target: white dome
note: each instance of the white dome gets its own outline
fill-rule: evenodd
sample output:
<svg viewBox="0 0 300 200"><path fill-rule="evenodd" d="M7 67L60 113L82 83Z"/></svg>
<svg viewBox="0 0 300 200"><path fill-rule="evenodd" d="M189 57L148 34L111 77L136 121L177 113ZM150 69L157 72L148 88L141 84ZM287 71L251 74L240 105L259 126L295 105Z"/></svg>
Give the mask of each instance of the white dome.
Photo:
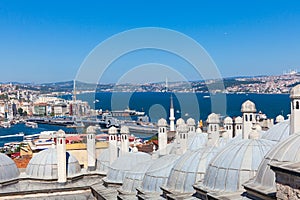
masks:
<svg viewBox="0 0 300 200"><path fill-rule="evenodd" d="M254 176L256 173L259 165L264 156L274 144L273 142L265 140L246 140L241 141L237 143L230 144L226 147L221 150L211 161L208 166L207 171L204 178L202 187L207 191L214 191L233 192L242 190L242 184Z"/></svg>
<svg viewBox="0 0 300 200"><path fill-rule="evenodd" d="M179 133L188 133L189 129L187 125L186 124L182 124L180 125L176 128L176 131Z"/></svg>
<svg viewBox="0 0 300 200"><path fill-rule="evenodd" d="M33 178L42 179L57 179L58 177L57 164L57 153L56 149L52 148L50 148L40 152L31 159L26 169L26 173L29 177ZM80 165L77 159L68 152L66 152L67 166L67 176L69 177L80 173L81 169Z"/></svg>
<svg viewBox="0 0 300 200"><path fill-rule="evenodd" d="M298 134L294 134L290 136L285 140L279 143L272 148L264 158L260 165L258 170L257 175L254 179L245 184L246 187L256 190L260 190L262 189L267 193L272 193L276 192L275 174L270 168L269 164L274 161L279 162L299 162L300 160L300 135Z"/></svg>
<svg viewBox="0 0 300 200"><path fill-rule="evenodd" d="M233 122L232 118L228 116L228 118L227 116L224 120L224 124L233 124Z"/></svg>
<svg viewBox="0 0 300 200"><path fill-rule="evenodd" d="M8 181L17 178L19 175L19 171L14 161L10 158L4 154L2 153L0 153L0 183L6 181Z"/></svg>
<svg viewBox="0 0 300 200"><path fill-rule="evenodd" d="M176 124L176 126L178 126L186 123L185 122L182 118L178 118L180 119L177 119Z"/></svg>
<svg viewBox="0 0 300 200"><path fill-rule="evenodd" d="M297 85L291 89L290 94L290 98L294 99L295 98L300 98L300 84Z"/></svg>
<svg viewBox="0 0 300 200"><path fill-rule="evenodd" d="M208 114L207 123L211 123L216 124L220 123L219 115L215 114L216 113L211 113L209 116Z"/></svg>
<svg viewBox="0 0 300 200"><path fill-rule="evenodd" d="M243 122L243 121L242 117L238 116L239 117L236 117L234 121L235 121L235 124L242 124Z"/></svg>
<svg viewBox="0 0 300 200"><path fill-rule="evenodd" d="M272 141L279 142L284 140L289 137L290 133L290 124L289 120L285 120L285 121L278 123L269 129L262 135L262 139L270 140Z"/></svg>
<svg viewBox="0 0 300 200"><path fill-rule="evenodd" d="M188 140L188 150L189 150L193 151L198 149L204 147L208 140L208 136L207 133L200 133L202 134L197 134L193 137L189 137Z"/></svg>
<svg viewBox="0 0 300 200"><path fill-rule="evenodd" d="M121 188L120 191L124 193L125 192L126 194L131 193L135 194L136 192L136 188L137 188L141 187L142 183L143 180L146 172L150 167L156 160L147 160L149 161L142 162L136 165L129 171L125 174L124 180Z"/></svg>
<svg viewBox="0 0 300 200"><path fill-rule="evenodd" d="M255 113L256 111L256 107L254 103L252 101L248 100L244 102L241 107L241 112Z"/></svg>
<svg viewBox="0 0 300 200"><path fill-rule="evenodd" d="M166 120L164 118L160 118L162 119L159 119L157 125L158 123L158 126L162 127L166 127L168 125Z"/></svg>
<svg viewBox="0 0 300 200"><path fill-rule="evenodd" d="M145 174L142 184L142 190L148 192L161 192L160 186L165 186L167 183L168 178L173 167L177 162L180 156L175 154L171 154L169 155L163 156L155 160L155 162L150 166Z"/></svg>
<svg viewBox="0 0 300 200"><path fill-rule="evenodd" d="M116 183L123 183L124 178L127 172L131 171L134 166L140 163L145 162L151 160L151 156L148 154L141 152L137 152L135 153L129 153L123 156L119 157L109 166L109 171L108 169L106 180L107 182Z"/></svg>
<svg viewBox="0 0 300 200"><path fill-rule="evenodd" d="M98 157L96 163L96 167L97 171L104 173L107 173L110 165L110 156L109 149L105 149Z"/></svg>
<svg viewBox="0 0 300 200"><path fill-rule="evenodd" d="M196 124L195 120L192 118L188 118L190 119L186 119L188 120L186 121L188 126L195 126Z"/></svg>
<svg viewBox="0 0 300 200"><path fill-rule="evenodd" d="M216 147L205 146L205 147L199 149L195 151L188 151L180 157L176 165L172 169L168 180L166 188L169 190L181 193L192 192L194 191L193 184L203 178L207 167L210 160L217 154L218 150Z"/></svg>
<svg viewBox="0 0 300 200"><path fill-rule="evenodd" d="M118 131L116 127L113 126L108 129L108 134L112 134L113 135L118 133Z"/></svg>
<svg viewBox="0 0 300 200"><path fill-rule="evenodd" d="M275 120L276 123L283 122L284 121L284 117L282 115L278 115Z"/></svg>
<svg viewBox="0 0 300 200"><path fill-rule="evenodd" d="M129 134L130 133L129 128L128 126L122 126L120 130L120 133L123 134Z"/></svg>

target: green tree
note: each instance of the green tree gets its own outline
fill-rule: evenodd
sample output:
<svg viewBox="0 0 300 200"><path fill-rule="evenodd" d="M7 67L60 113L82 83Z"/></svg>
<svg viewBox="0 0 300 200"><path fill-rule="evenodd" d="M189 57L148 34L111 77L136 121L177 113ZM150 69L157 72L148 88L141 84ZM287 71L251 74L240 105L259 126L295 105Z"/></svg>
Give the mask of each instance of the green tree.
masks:
<svg viewBox="0 0 300 200"><path fill-rule="evenodd" d="M18 108L18 112L20 116L23 116L24 112L23 114L23 110L20 106L20 108Z"/></svg>

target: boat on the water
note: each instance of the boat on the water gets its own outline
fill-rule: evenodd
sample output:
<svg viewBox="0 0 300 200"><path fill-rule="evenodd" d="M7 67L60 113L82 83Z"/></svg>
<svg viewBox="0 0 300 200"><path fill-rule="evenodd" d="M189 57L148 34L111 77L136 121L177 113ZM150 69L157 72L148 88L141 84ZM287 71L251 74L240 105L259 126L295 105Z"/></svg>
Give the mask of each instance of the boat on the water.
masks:
<svg viewBox="0 0 300 200"><path fill-rule="evenodd" d="M32 128L38 128L38 124L35 122L27 121L25 124L25 126Z"/></svg>

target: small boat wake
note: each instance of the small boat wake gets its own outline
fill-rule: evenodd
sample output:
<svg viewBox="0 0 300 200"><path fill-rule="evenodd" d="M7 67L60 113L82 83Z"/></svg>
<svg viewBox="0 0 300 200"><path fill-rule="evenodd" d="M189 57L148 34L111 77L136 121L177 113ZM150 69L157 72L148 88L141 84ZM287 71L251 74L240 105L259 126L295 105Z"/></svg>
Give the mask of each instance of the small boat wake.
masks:
<svg viewBox="0 0 300 200"><path fill-rule="evenodd" d="M24 137L24 133L17 133L19 134L8 135L0 136L0 139L3 138L18 137Z"/></svg>

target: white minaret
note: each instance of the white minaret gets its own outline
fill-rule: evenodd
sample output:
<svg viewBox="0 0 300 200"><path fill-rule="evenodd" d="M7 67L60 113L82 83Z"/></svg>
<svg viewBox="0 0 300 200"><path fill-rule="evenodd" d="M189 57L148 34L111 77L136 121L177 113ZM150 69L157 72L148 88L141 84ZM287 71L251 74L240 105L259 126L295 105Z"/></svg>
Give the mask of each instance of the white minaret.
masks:
<svg viewBox="0 0 300 200"><path fill-rule="evenodd" d="M113 126L108 129L109 139L109 154L110 164L111 164L117 159L118 155L118 145L117 147L118 140L118 136L117 134L118 132L116 127Z"/></svg>
<svg viewBox="0 0 300 200"><path fill-rule="evenodd" d="M94 126L89 126L87 129L87 157L88 171L94 171L96 167L96 148L95 144L96 127Z"/></svg>
<svg viewBox="0 0 300 200"><path fill-rule="evenodd" d="M180 143L179 138L178 130L177 130L180 125L185 124L185 121L181 118L180 118L176 120L176 134L175 139L178 144Z"/></svg>
<svg viewBox="0 0 300 200"><path fill-rule="evenodd" d="M249 135L250 131L251 132L253 124L256 123L255 115L256 111L256 107L254 103L252 101L248 100L244 102L241 107L241 111L243 114L243 130L242 135L243 133L243 139L248 139Z"/></svg>
<svg viewBox="0 0 300 200"><path fill-rule="evenodd" d="M56 132L56 141L57 159L57 164L58 178L58 182L61 183L65 183L67 180L67 170L66 153L66 143L65 132L62 130L60 130Z"/></svg>
<svg viewBox="0 0 300 200"><path fill-rule="evenodd" d="M185 124L181 124L183 125L179 125L178 129L177 127L178 136L179 134L180 145L179 152L180 150L179 154L181 154L185 153L188 147L188 145L189 127Z"/></svg>
<svg viewBox="0 0 300 200"><path fill-rule="evenodd" d="M235 126L234 131L234 137L239 135L242 134L243 131L242 130L243 121L242 117L239 116L235 118L234 123L234 128Z"/></svg>
<svg viewBox="0 0 300 200"><path fill-rule="evenodd" d="M160 155L166 155L167 153L166 149L167 145L167 121L165 119L161 118L158 122L158 144L159 148L158 146L160 153Z"/></svg>
<svg viewBox="0 0 300 200"><path fill-rule="evenodd" d="M129 141L128 137L129 133L129 128L126 126L122 126L120 131L121 135L121 155L124 155L128 153L129 151Z"/></svg>
<svg viewBox="0 0 300 200"><path fill-rule="evenodd" d="M219 115L215 114L216 113L211 113L208 117L207 121L208 127L207 126L208 139L208 143L211 145L216 145L216 143L218 140L220 136L219 126L220 122Z"/></svg>
<svg viewBox="0 0 300 200"><path fill-rule="evenodd" d="M226 117L224 120L224 126L225 130L227 133L228 138L232 138L233 136L233 121L231 117Z"/></svg>
<svg viewBox="0 0 300 200"><path fill-rule="evenodd" d="M290 134L299 133L300 131L300 84L298 84L298 85L292 88L290 92L291 107L290 124Z"/></svg>
<svg viewBox="0 0 300 200"><path fill-rule="evenodd" d="M174 132L175 130L175 120L174 111L173 102L173 98L171 94L170 103L170 118L169 116L170 124L170 131Z"/></svg>

